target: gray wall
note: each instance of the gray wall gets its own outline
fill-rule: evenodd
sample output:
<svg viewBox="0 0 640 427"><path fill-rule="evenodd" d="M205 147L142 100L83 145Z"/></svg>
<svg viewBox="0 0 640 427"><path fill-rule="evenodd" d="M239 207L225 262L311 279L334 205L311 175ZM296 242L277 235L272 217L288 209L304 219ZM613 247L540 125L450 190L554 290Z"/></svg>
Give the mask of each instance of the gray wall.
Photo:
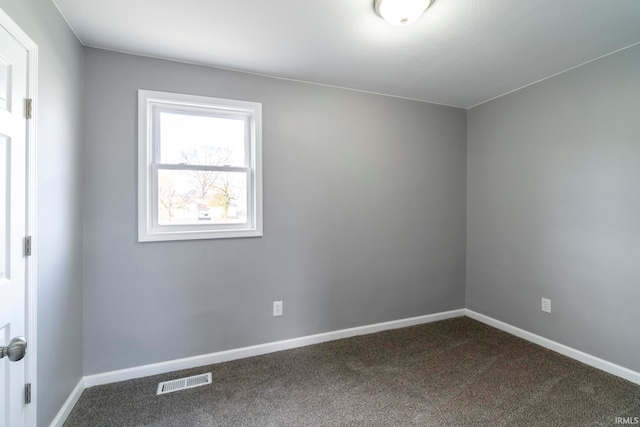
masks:
<svg viewBox="0 0 640 427"><path fill-rule="evenodd" d="M82 295L81 272L81 152L80 127L81 121L82 47L50 0L0 0L0 7L39 45L37 157L37 193L38 305L37 309L38 323L38 425L46 425L51 421L82 376Z"/></svg>
<svg viewBox="0 0 640 427"><path fill-rule="evenodd" d="M84 253L84 374L91 374L367 324L463 308L465 278L466 114L464 110L339 89L86 48L85 52ZM136 203L137 89L157 90L263 102L264 200L264 238L254 238L180 242L136 243ZM271 301L284 299L284 317L271 317Z"/></svg>
<svg viewBox="0 0 640 427"><path fill-rule="evenodd" d="M466 304L469 308L636 371L640 371L640 180L640 45L599 60L472 109L468 113L468 239ZM552 314L541 313L540 297L552 299Z"/></svg>

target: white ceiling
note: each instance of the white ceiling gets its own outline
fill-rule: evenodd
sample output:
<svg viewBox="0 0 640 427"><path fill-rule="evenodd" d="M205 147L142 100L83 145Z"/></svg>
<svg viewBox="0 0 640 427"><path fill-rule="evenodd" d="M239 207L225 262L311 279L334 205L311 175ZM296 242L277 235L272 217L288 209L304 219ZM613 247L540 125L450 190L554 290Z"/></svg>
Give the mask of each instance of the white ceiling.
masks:
<svg viewBox="0 0 640 427"><path fill-rule="evenodd" d="M421 19L406 27L392 27L375 14L372 0L54 0L83 44L107 49L208 65L280 77L379 93L468 108L607 54L640 42L640 0L437 0Z"/></svg>

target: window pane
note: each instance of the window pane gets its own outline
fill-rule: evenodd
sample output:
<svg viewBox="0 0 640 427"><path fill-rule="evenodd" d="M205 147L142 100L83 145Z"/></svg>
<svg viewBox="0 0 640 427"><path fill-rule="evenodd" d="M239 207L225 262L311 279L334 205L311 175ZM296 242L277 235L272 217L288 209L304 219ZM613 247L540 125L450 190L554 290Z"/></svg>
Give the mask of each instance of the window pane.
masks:
<svg viewBox="0 0 640 427"><path fill-rule="evenodd" d="M160 163L218 166L246 166L245 153L245 135L246 121L244 117L233 118L163 112L159 112L160 148Z"/></svg>
<svg viewBox="0 0 640 427"><path fill-rule="evenodd" d="M230 172L191 170L158 170L158 221L159 225L194 224L234 224L247 222L247 174L243 172Z"/></svg>

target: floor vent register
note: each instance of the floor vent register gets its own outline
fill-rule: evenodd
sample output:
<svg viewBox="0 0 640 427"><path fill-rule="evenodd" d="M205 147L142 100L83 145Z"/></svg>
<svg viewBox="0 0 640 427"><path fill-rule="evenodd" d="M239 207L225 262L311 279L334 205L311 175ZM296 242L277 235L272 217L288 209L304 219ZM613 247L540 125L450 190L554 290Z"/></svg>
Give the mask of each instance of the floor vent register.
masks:
<svg viewBox="0 0 640 427"><path fill-rule="evenodd" d="M207 373L194 376L173 380L162 382L158 384L157 395L165 394L178 391L196 387L206 385L212 383L212 373Z"/></svg>

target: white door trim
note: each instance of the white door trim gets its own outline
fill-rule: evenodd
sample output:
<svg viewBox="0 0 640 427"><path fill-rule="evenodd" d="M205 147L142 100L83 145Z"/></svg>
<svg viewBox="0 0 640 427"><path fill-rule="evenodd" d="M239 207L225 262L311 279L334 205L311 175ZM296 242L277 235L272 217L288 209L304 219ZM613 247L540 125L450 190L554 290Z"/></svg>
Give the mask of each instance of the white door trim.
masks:
<svg viewBox="0 0 640 427"><path fill-rule="evenodd" d="M26 305L26 334L28 341L28 355L25 359L26 366L26 380L32 384L31 392L32 396L31 404L26 406L26 427L37 426L37 287L37 265L36 260L37 248L36 225L36 186L37 182L36 165L36 154L37 92L38 47L31 39L4 11L0 8L0 26L4 27L28 52L28 80L27 95L32 101L32 114L31 119L27 120L26 145L27 158L26 177L27 182L26 209L26 232L28 236L32 236L31 256L26 258L26 286L27 290Z"/></svg>

